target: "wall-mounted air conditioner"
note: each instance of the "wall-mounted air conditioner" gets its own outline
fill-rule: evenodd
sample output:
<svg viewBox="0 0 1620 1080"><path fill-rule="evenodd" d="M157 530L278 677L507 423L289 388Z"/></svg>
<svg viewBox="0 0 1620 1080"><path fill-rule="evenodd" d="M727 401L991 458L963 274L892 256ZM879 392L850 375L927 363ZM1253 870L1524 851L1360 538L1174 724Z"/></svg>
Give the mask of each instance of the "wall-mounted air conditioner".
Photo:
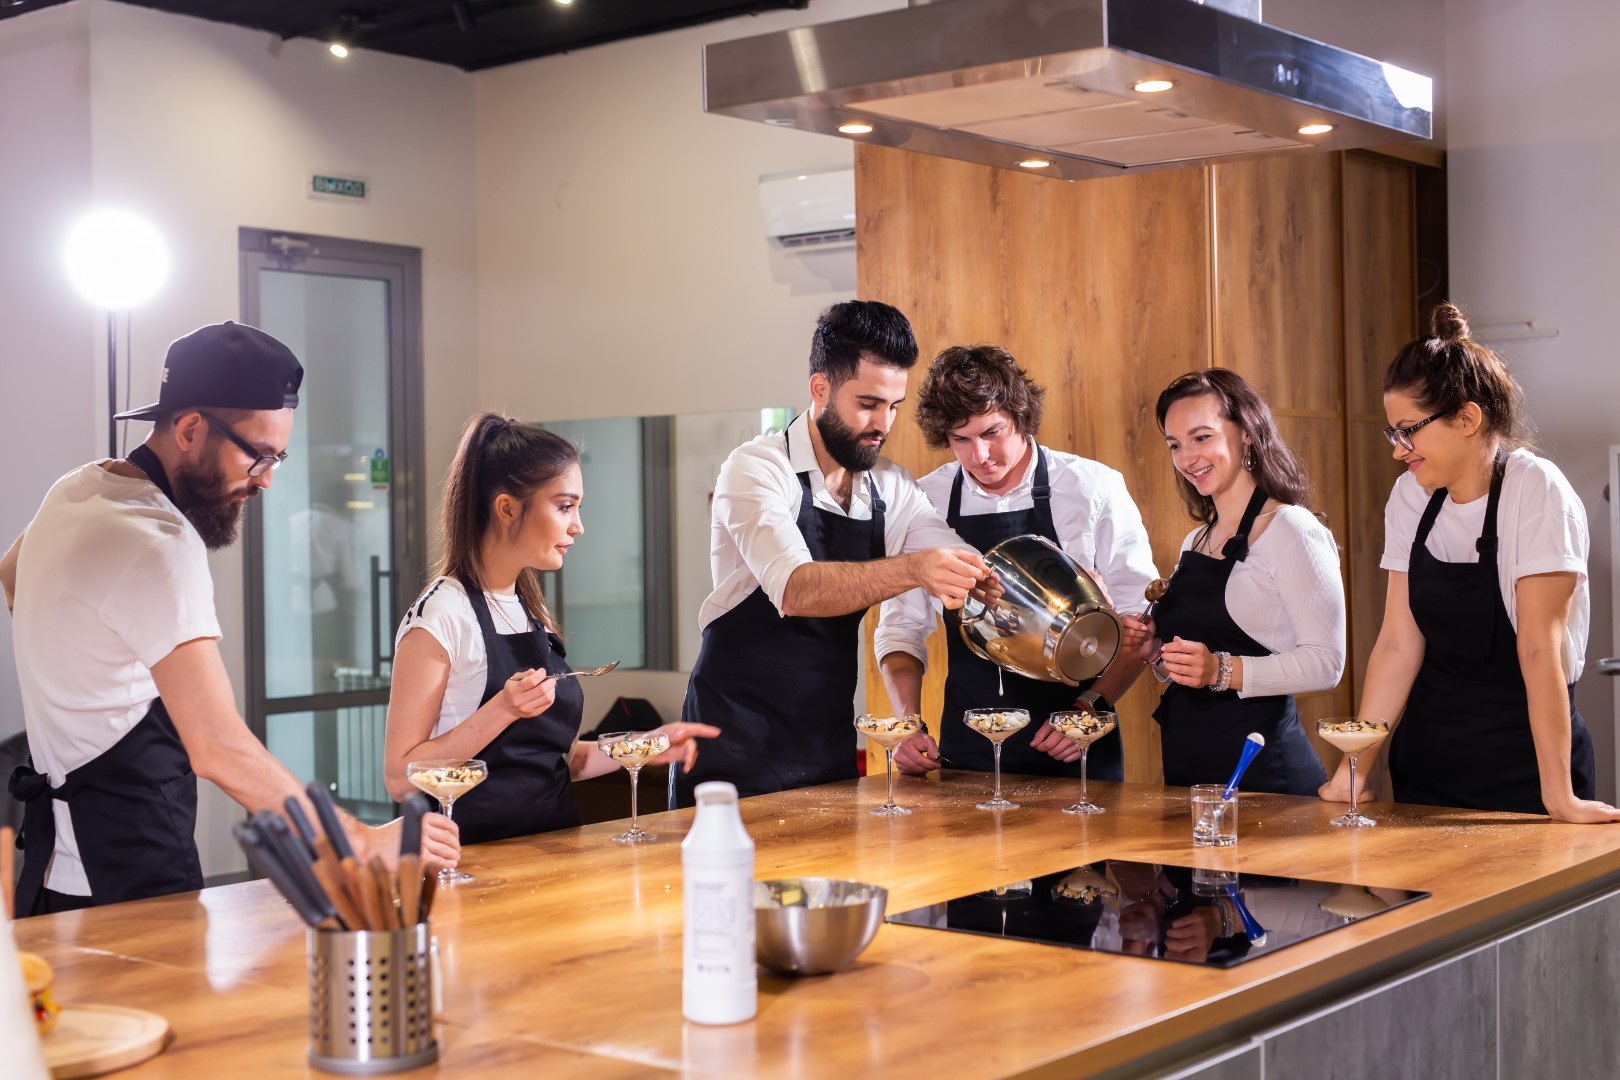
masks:
<svg viewBox="0 0 1620 1080"><path fill-rule="evenodd" d="M849 164L764 174L760 178L760 197L765 234L784 248L797 249L854 243L856 221L853 166Z"/></svg>

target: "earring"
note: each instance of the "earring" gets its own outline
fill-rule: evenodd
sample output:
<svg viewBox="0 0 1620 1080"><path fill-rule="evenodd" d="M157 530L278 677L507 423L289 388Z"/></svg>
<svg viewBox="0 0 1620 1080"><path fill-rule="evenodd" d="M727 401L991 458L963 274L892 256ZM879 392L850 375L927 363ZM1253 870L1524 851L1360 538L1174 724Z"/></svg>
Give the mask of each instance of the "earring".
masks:
<svg viewBox="0 0 1620 1080"><path fill-rule="evenodd" d="M1250 446L1246 445L1243 463L1243 468L1247 471L1252 471L1254 466Z"/></svg>

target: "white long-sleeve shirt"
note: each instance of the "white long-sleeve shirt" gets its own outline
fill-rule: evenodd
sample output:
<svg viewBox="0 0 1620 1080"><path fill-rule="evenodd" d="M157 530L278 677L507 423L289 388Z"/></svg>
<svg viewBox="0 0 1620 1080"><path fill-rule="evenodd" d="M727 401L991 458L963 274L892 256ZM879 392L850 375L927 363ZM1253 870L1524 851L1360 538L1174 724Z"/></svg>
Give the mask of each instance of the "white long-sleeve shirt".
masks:
<svg viewBox="0 0 1620 1080"><path fill-rule="evenodd" d="M1097 570L1110 597L1121 610L1140 608L1145 588L1157 576L1148 537L1139 510L1131 498L1120 473L1096 461L1046 448L1053 522L1061 548L1084 568ZM873 646L879 658L893 651L907 652L926 664L925 638L934 630L942 604L921 590L912 590L883 604ZM963 475L960 512L964 517L1031 509L1036 460L1032 457L1020 481L1001 494L988 492L968 474ZM918 480L918 485L942 515L948 507L951 489L961 466L953 460Z"/></svg>
<svg viewBox="0 0 1620 1080"><path fill-rule="evenodd" d="M856 476L847 512L827 489L810 440L808 412L801 414L788 428L791 457L784 447L782 434L761 435L733 451L723 464L715 487L711 515L711 569L715 587L700 609L700 626L705 626L740 604L758 586L780 613L789 578L798 567L813 560L797 524L803 493L797 474L808 471L814 506L854 520L871 520L872 508L866 477L870 475L885 506L884 549L888 557L939 547L970 548L947 525L907 470L881 457L872 471Z"/></svg>
<svg viewBox="0 0 1620 1080"><path fill-rule="evenodd" d="M1330 531L1304 506L1283 506L1251 546L1247 558L1233 566L1225 594L1228 612L1239 628L1272 652L1267 656L1243 656L1241 698L1308 693L1333 689L1341 679L1346 661L1346 606L1338 547ZM1202 525L1183 540L1182 552L1187 550L1202 530Z"/></svg>

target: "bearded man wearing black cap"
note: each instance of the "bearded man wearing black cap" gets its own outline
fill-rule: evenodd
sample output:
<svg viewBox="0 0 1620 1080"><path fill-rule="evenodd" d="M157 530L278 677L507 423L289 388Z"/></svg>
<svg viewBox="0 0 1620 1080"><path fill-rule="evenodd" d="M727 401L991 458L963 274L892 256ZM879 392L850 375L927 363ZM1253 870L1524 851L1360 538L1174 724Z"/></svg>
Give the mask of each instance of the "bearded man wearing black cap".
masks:
<svg viewBox="0 0 1620 1080"><path fill-rule="evenodd" d="M228 322L200 328L169 346L158 402L117 417L153 421L152 434L124 460L94 461L67 474L53 486L33 521L0 562L0 581L15 617L15 650L33 768L20 766L9 781L11 794L25 803L23 874L16 887L19 917L198 889L204 885L194 835L198 776L211 780L249 811L281 809L287 796L303 799L297 779L253 736L240 717L217 644L220 635L206 553L234 542L244 504L271 484L272 471L285 459L304 369L284 344L254 328ZM453 865L460 852L454 826L439 814L424 818L423 856L435 865ZM360 859L397 854L397 823L374 830L345 818L344 826Z"/></svg>

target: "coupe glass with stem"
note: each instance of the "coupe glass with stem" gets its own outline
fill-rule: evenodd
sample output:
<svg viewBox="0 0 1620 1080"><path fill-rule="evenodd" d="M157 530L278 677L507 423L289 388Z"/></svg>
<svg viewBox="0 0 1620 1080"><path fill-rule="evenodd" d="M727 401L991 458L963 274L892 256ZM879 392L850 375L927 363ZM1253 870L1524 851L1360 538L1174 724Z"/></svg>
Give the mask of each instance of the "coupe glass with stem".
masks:
<svg viewBox="0 0 1620 1080"><path fill-rule="evenodd" d="M480 784L489 775L485 761L477 759L436 758L410 761L406 768L407 779L414 786L438 800L442 813L453 820L453 805L456 799ZM474 880L473 876L457 869L445 867L438 872L439 885L454 885Z"/></svg>
<svg viewBox="0 0 1620 1080"><path fill-rule="evenodd" d="M991 740L993 747L994 777L994 791L990 800L976 804L979 810L1002 810L1018 808L1018 804L1002 797L1000 783L1000 756L1002 743L1010 736L1026 727L1030 721L1030 714L1025 709L1004 709L987 708L965 710L963 718L964 723L973 730Z"/></svg>
<svg viewBox="0 0 1620 1080"><path fill-rule="evenodd" d="M1361 753L1387 738L1390 732L1388 722L1381 720L1363 720L1354 717L1321 719L1317 723L1317 733L1324 740L1344 753L1349 762L1351 798L1349 810L1342 816L1331 820L1330 824L1341 827L1376 827L1376 821L1358 812L1356 790L1357 759Z"/></svg>
<svg viewBox="0 0 1620 1080"><path fill-rule="evenodd" d="M640 829L638 817L638 782L640 769L651 760L668 751L670 744L669 736L663 732L627 731L598 734L597 745L599 750L624 767L629 774L631 783L632 823L628 831L611 837L616 843L637 844L656 840L657 836Z"/></svg>
<svg viewBox="0 0 1620 1080"><path fill-rule="evenodd" d="M871 814L883 816L906 815L912 813L909 809L895 804L893 781L895 751L901 743L924 729L922 718L917 714L895 717L886 717L869 714L861 714L855 718L854 725L857 730L884 750L886 757L887 781L887 797L884 804L870 810Z"/></svg>
<svg viewBox="0 0 1620 1080"><path fill-rule="evenodd" d="M1073 805L1063 808L1063 812L1073 814L1093 814L1105 812L1103 808L1088 800L1087 757L1090 745L1115 729L1117 722L1116 714L1109 711L1065 710L1051 713L1047 723L1066 738L1080 747L1081 783L1080 799Z"/></svg>

